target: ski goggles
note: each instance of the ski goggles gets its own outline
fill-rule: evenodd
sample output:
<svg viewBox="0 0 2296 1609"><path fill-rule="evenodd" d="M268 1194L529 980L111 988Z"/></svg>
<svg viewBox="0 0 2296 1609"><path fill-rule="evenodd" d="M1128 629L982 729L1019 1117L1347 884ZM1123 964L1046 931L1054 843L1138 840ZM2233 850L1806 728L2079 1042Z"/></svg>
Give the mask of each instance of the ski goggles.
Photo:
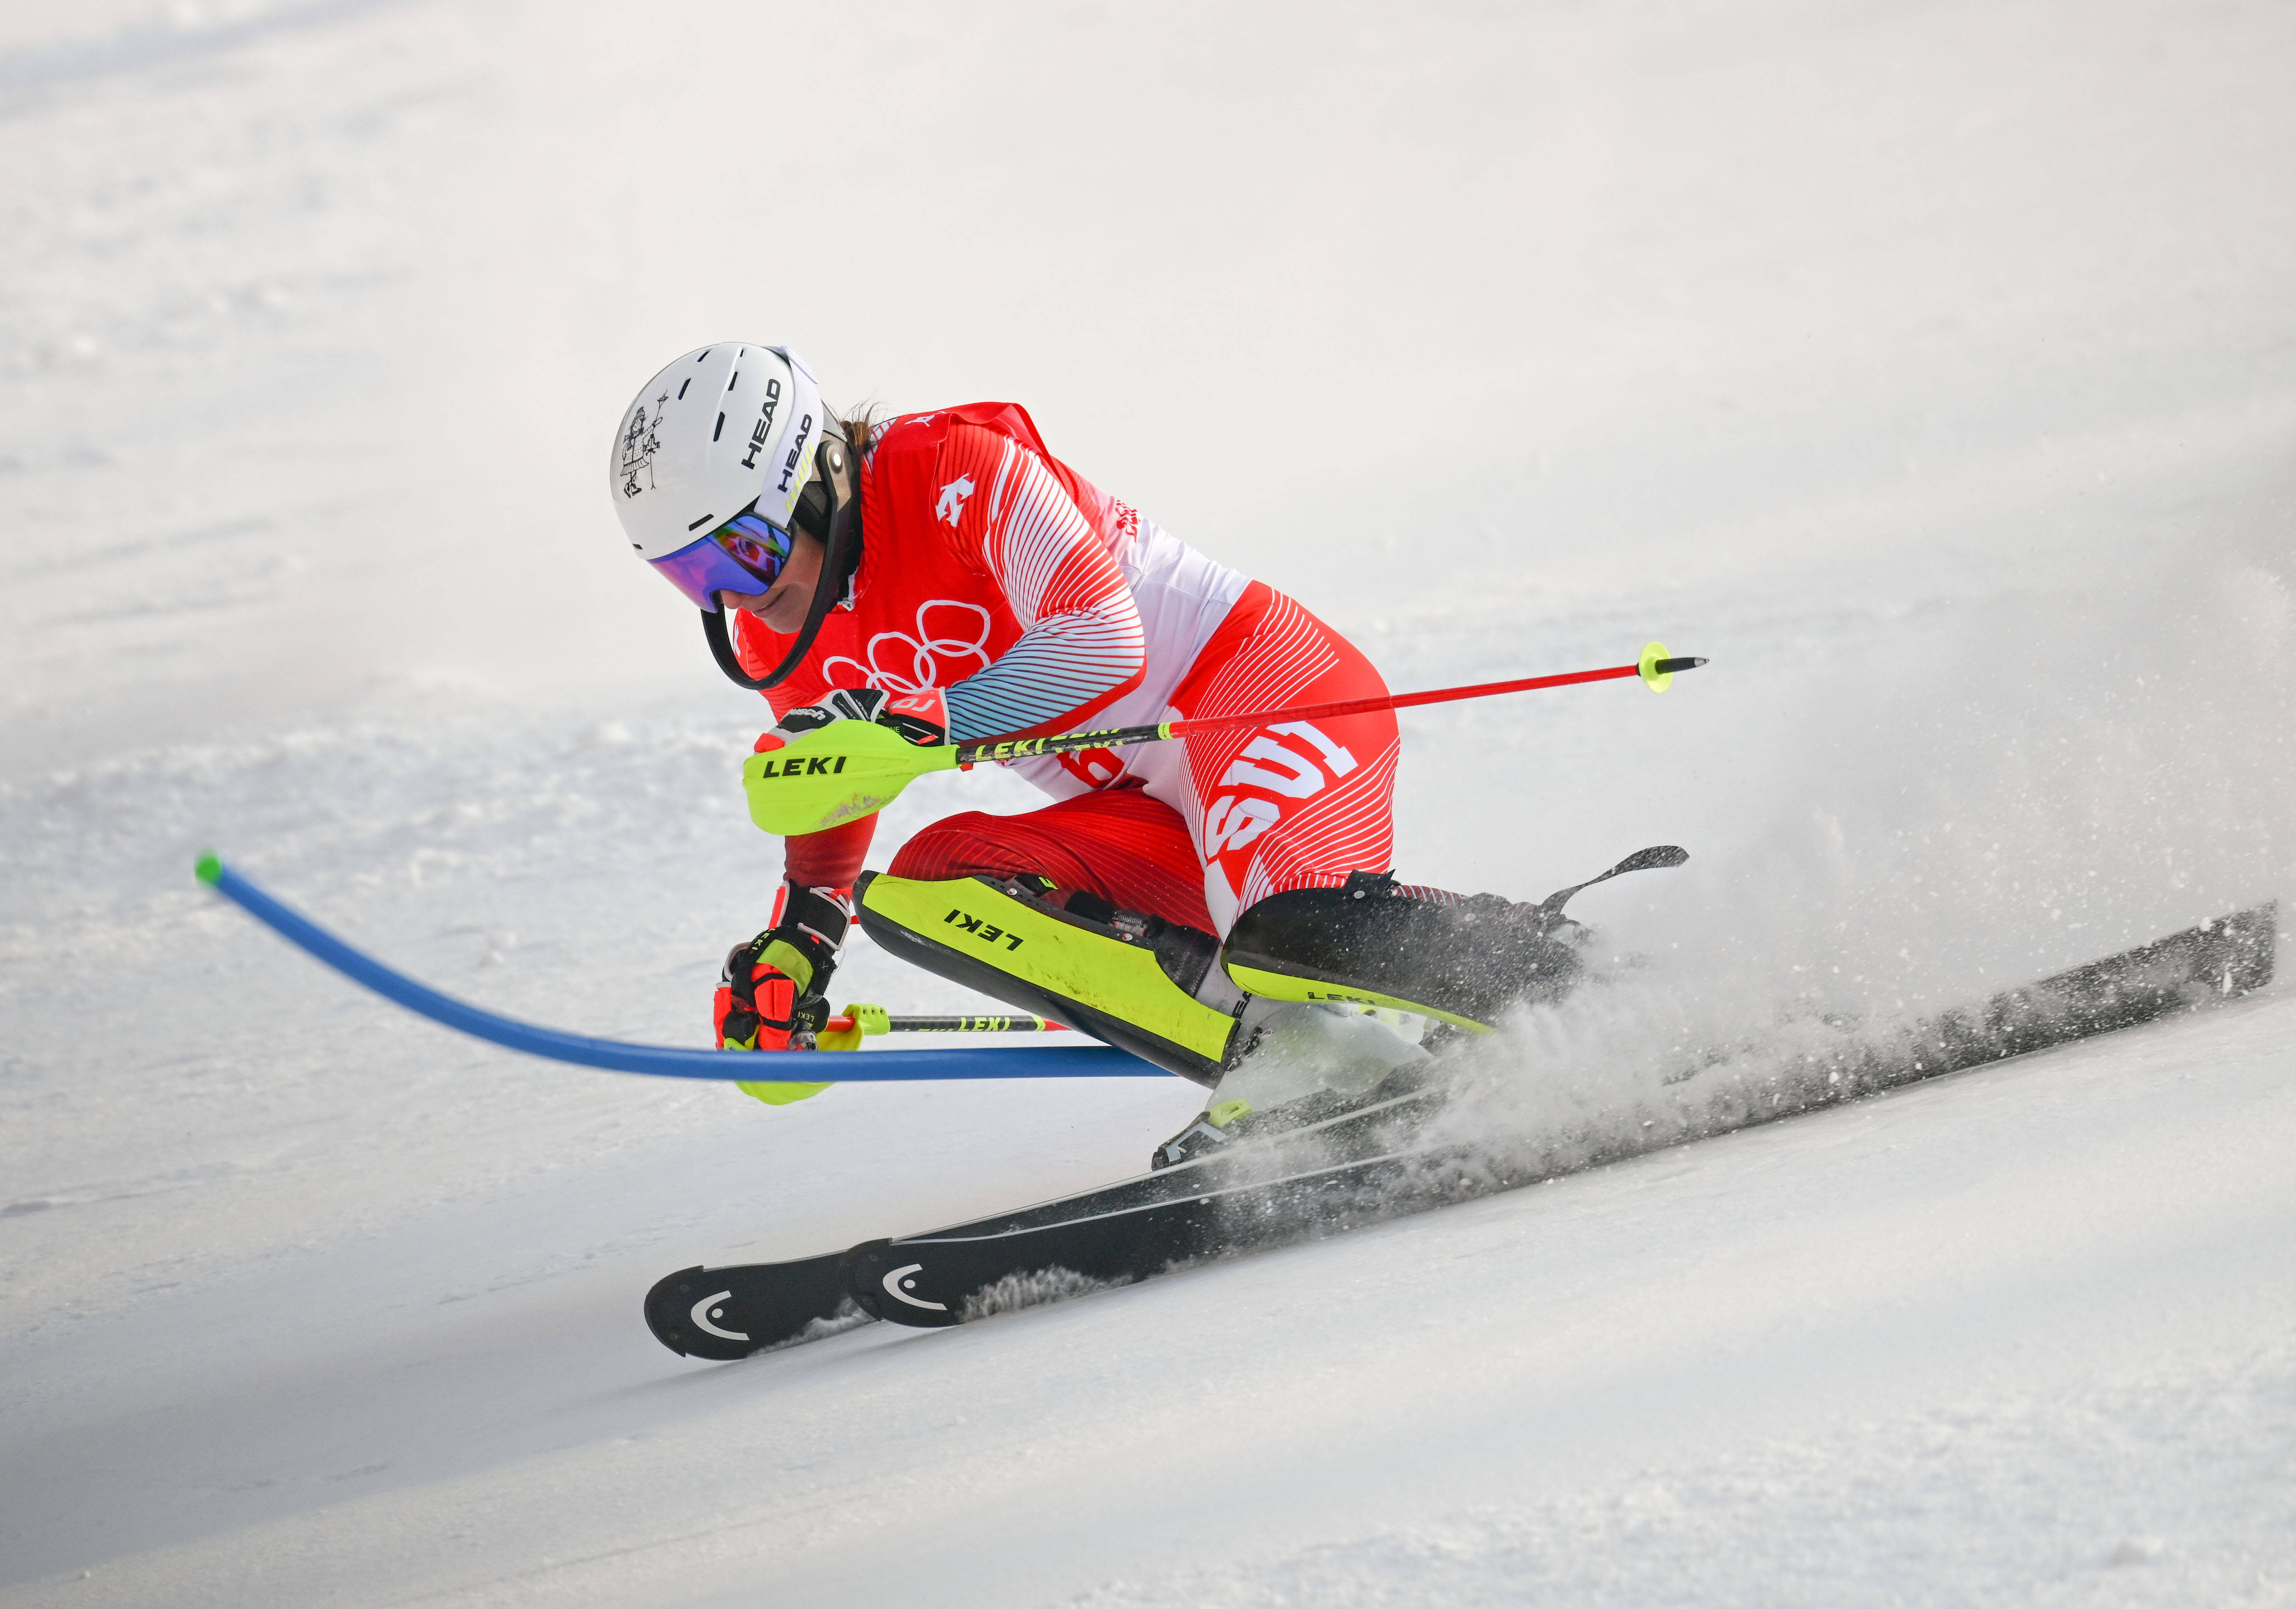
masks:
<svg viewBox="0 0 2296 1609"><path fill-rule="evenodd" d="M651 563L698 607L712 613L718 610L718 594L723 590L747 595L768 591L786 564L792 547L791 533L745 511L703 538Z"/></svg>

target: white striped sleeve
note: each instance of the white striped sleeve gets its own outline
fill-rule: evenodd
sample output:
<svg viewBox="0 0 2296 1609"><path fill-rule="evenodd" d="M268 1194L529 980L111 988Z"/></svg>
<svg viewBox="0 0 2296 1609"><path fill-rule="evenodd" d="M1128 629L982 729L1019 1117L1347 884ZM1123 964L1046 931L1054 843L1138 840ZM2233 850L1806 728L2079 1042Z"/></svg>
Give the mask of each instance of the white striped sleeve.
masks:
<svg viewBox="0 0 2296 1609"><path fill-rule="evenodd" d="M962 741L1069 726L1084 718L1140 680L1145 663L1144 635L1135 599L1117 564L1085 515L1035 452L1007 440L994 476L982 556L1026 630L995 663L947 690L952 736Z"/></svg>

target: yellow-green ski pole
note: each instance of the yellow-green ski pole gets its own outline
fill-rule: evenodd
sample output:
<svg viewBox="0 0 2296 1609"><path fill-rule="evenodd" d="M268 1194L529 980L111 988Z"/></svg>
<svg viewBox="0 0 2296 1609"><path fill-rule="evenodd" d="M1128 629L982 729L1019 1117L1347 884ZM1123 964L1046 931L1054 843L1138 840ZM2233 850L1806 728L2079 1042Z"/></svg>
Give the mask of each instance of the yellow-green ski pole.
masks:
<svg viewBox="0 0 2296 1609"><path fill-rule="evenodd" d="M937 1032L984 1033L1068 1031L1063 1025L1041 1017L1026 1014L898 1014L874 1005L853 1004L828 1019L825 1027L832 1032L847 1032L857 1026L868 1036L894 1032Z"/></svg>

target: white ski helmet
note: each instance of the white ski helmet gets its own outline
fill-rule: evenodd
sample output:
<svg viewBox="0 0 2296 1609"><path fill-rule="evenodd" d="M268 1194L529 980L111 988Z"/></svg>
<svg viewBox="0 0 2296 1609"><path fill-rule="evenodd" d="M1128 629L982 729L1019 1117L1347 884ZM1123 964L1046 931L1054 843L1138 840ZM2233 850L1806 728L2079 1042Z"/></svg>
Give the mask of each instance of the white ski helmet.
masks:
<svg viewBox="0 0 2296 1609"><path fill-rule="evenodd" d="M624 531L636 550L706 612L716 612L719 590L757 593L769 586L790 553L792 514L810 477L826 420L816 382L800 357L785 349L723 341L686 354L656 374L627 408L610 454L611 488Z"/></svg>

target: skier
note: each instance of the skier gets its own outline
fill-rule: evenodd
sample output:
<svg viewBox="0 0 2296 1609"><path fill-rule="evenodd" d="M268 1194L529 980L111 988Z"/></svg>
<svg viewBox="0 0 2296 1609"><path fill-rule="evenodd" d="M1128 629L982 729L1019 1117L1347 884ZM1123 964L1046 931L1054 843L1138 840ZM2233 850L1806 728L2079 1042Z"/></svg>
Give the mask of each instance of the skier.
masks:
<svg viewBox="0 0 2296 1609"><path fill-rule="evenodd" d="M862 877L876 817L786 838L783 879L768 928L733 950L715 999L715 1043L753 1052L851 1048L860 1033L827 1031L827 989L863 884L860 919L900 955L1012 1004L1057 1017L1214 1088L1205 1117L1157 1153L1166 1162L1355 1096L1426 1059L1419 1030L1480 1032L1512 998L1563 986L1576 965L1559 911L1400 884L1390 874L1398 724L1386 710L1009 761L1054 802L1021 816L963 813L926 826L899 849L884 877ZM611 491L630 544L697 606L721 669L765 694L777 719L760 751L840 722L882 725L920 744L1051 734L1382 695L1382 677L1358 650L1292 599L1199 553L1055 459L1021 406L988 401L873 422L832 417L805 363L785 349L722 342L685 354L655 376L628 407L611 448ZM805 1098L827 1084L773 1080L742 1086L769 1104Z"/></svg>

